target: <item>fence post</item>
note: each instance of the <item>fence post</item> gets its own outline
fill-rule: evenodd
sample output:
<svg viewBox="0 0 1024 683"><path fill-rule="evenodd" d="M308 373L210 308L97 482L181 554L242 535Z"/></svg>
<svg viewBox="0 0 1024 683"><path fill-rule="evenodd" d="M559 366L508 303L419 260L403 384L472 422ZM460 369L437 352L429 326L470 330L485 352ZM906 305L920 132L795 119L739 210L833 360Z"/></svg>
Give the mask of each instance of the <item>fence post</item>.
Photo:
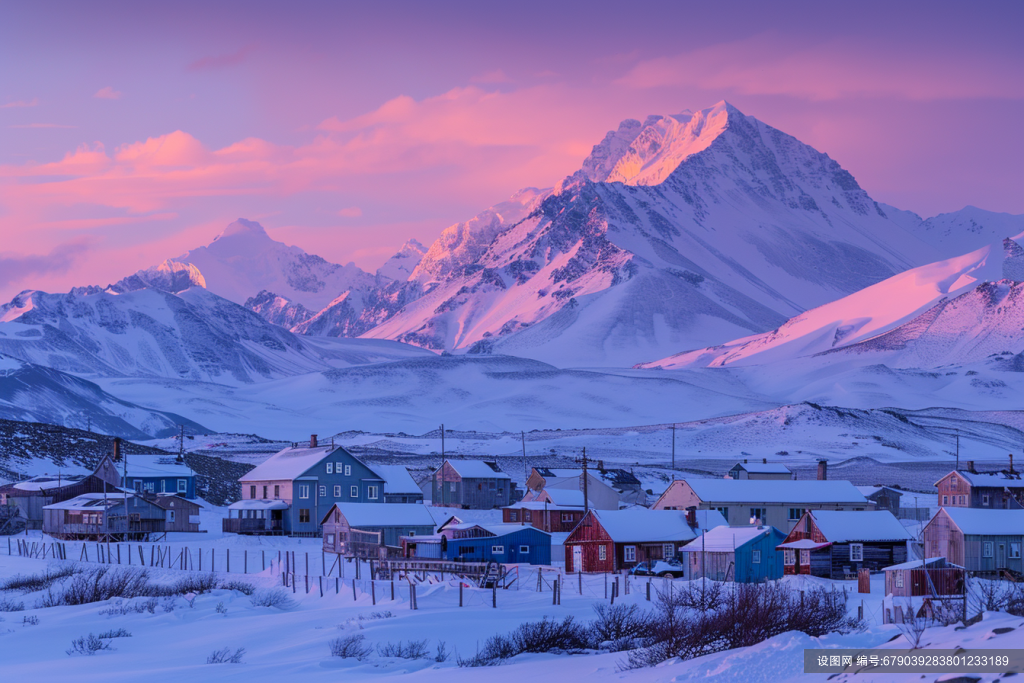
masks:
<svg viewBox="0 0 1024 683"><path fill-rule="evenodd" d="M291 584L293 589L293 594L297 592L296 579L296 575L293 571L290 575Z"/></svg>
<svg viewBox="0 0 1024 683"><path fill-rule="evenodd" d="M265 550L261 550L261 572L266 570L265 561Z"/></svg>
<svg viewBox="0 0 1024 683"><path fill-rule="evenodd" d="M459 607L463 607L463 591L464 585L460 578L459 585Z"/></svg>
<svg viewBox="0 0 1024 683"><path fill-rule="evenodd" d="M355 602L357 598L356 591L356 579L352 579L352 589L353 599Z"/></svg>
<svg viewBox="0 0 1024 683"><path fill-rule="evenodd" d="M858 608L858 621L863 621L864 615L864 601L862 598L861 604Z"/></svg>
<svg viewBox="0 0 1024 683"><path fill-rule="evenodd" d="M325 554L322 549L321 553L322 561L322 571L321 575L326 575Z"/></svg>
<svg viewBox="0 0 1024 683"><path fill-rule="evenodd" d="M612 584L611 593L610 604L614 605L614 601L615 599L618 586L618 582L617 581Z"/></svg>
<svg viewBox="0 0 1024 683"><path fill-rule="evenodd" d="M243 565L243 573L247 575L247 550L248 549L244 550Z"/></svg>
<svg viewBox="0 0 1024 683"><path fill-rule="evenodd" d="M646 587L646 600L649 601L651 600L651 583L652 582L648 581Z"/></svg>
<svg viewBox="0 0 1024 683"><path fill-rule="evenodd" d="M497 607L497 602L496 598L497 592L497 583L492 581L492 607L495 608Z"/></svg>
<svg viewBox="0 0 1024 683"><path fill-rule="evenodd" d="M307 573L305 576L305 593L308 594L310 590L309 583L309 576Z"/></svg>
<svg viewBox="0 0 1024 683"><path fill-rule="evenodd" d="M391 598L393 602L395 599L395 581L393 572L392 570L391 581ZM461 593L461 583L460 585L460 595Z"/></svg>
<svg viewBox="0 0 1024 683"><path fill-rule="evenodd" d="M230 573L230 548L227 548L226 555L226 573Z"/></svg>
<svg viewBox="0 0 1024 683"><path fill-rule="evenodd" d="M608 599L608 575L606 571L604 574L604 595L605 599Z"/></svg>
<svg viewBox="0 0 1024 683"><path fill-rule="evenodd" d="M375 589L375 583L371 577L370 584L371 582L371 593L372 603L375 607L376 604Z"/></svg>
<svg viewBox="0 0 1024 683"><path fill-rule="evenodd" d="M321 599L324 595L323 586L323 576L321 575L318 579L318 585Z"/></svg>
<svg viewBox="0 0 1024 683"><path fill-rule="evenodd" d="M140 557L140 566L144 567L145 565L144 551L142 546L141 543L138 547L138 549Z"/></svg>
<svg viewBox="0 0 1024 683"><path fill-rule="evenodd" d="M309 555L308 550L305 554L305 572L307 576L309 573Z"/></svg>

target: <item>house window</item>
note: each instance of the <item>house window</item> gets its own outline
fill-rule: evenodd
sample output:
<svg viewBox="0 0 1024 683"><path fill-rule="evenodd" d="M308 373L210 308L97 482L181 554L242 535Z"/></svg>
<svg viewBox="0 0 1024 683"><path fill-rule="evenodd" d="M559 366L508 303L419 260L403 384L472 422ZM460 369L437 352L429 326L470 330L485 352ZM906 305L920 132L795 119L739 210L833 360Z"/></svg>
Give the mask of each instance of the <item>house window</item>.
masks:
<svg viewBox="0 0 1024 683"><path fill-rule="evenodd" d="M727 507L719 507L715 509L728 521L728 514L729 508Z"/></svg>
<svg viewBox="0 0 1024 683"><path fill-rule="evenodd" d="M492 546L492 554L504 554L504 546L502 545L496 545Z"/></svg>
<svg viewBox="0 0 1024 683"><path fill-rule="evenodd" d="M367 489L368 494L368 498L375 501L378 497L378 486L368 486Z"/></svg>
<svg viewBox="0 0 1024 683"><path fill-rule="evenodd" d="M187 493L187 480L183 479L177 479L177 491L180 493Z"/></svg>
<svg viewBox="0 0 1024 683"><path fill-rule="evenodd" d="M263 499L267 499L268 495L268 486L265 485L262 487Z"/></svg>
<svg viewBox="0 0 1024 683"><path fill-rule="evenodd" d="M160 487L161 493L166 493L167 491L167 481L162 479L160 481Z"/></svg>
<svg viewBox="0 0 1024 683"><path fill-rule="evenodd" d="M857 543L852 543L850 546L850 562L863 562L863 544Z"/></svg>
<svg viewBox="0 0 1024 683"><path fill-rule="evenodd" d="M1021 542L1011 542L1009 545L1009 557L1012 559L1017 559L1021 558Z"/></svg>
<svg viewBox="0 0 1024 683"><path fill-rule="evenodd" d="M456 491L456 483L454 482L450 482L448 483L449 487L449 491L453 493Z"/></svg>
<svg viewBox="0 0 1024 683"><path fill-rule="evenodd" d="M409 537L413 537L416 535L415 531L409 531L409 533L407 534Z"/></svg>
<svg viewBox="0 0 1024 683"><path fill-rule="evenodd" d="M524 520L527 521L532 521L532 511L528 510L524 510Z"/></svg>
<svg viewBox="0 0 1024 683"><path fill-rule="evenodd" d="M561 521L564 522L572 522L573 520L573 514L569 512L563 512L561 515Z"/></svg>
<svg viewBox="0 0 1024 683"><path fill-rule="evenodd" d="M624 562L636 562L636 546L624 546Z"/></svg>
<svg viewBox="0 0 1024 683"><path fill-rule="evenodd" d="M335 536L332 532L325 535L325 545L333 547L334 545L334 540Z"/></svg>
<svg viewBox="0 0 1024 683"><path fill-rule="evenodd" d="M146 482L144 485L145 490L151 493L155 491L155 483L153 482Z"/></svg>
<svg viewBox="0 0 1024 683"><path fill-rule="evenodd" d="M663 556L665 559L672 558L675 554L675 549L673 544L663 544Z"/></svg>
<svg viewBox="0 0 1024 683"><path fill-rule="evenodd" d="M943 505L948 505L948 495L943 495Z"/></svg>
<svg viewBox="0 0 1024 683"><path fill-rule="evenodd" d="M982 505L985 506L989 506L989 502L990 498L988 494L983 494L981 498L982 498Z"/></svg>
<svg viewBox="0 0 1024 683"><path fill-rule="evenodd" d="M334 488L334 497L336 498L340 498L341 496L341 488L343 488L339 485L335 485Z"/></svg>
<svg viewBox="0 0 1024 683"><path fill-rule="evenodd" d="M606 546L601 544L598 548L598 558L601 562L606 560Z"/></svg>
<svg viewBox="0 0 1024 683"><path fill-rule="evenodd" d="M168 510L167 513L167 521L171 523L175 523L175 511L173 510Z"/></svg>
<svg viewBox="0 0 1024 683"><path fill-rule="evenodd" d="M319 488L319 496L322 498L326 497L326 495L327 487L322 485Z"/></svg>
<svg viewBox="0 0 1024 683"><path fill-rule="evenodd" d="M359 496L359 491L358 486L351 486L350 489L350 497L354 498L358 498Z"/></svg>
<svg viewBox="0 0 1024 683"><path fill-rule="evenodd" d="M142 480L137 479L133 481L133 486L136 492L141 492L142 490L143 484Z"/></svg>
<svg viewBox="0 0 1024 683"><path fill-rule="evenodd" d="M784 564L788 566L795 566L796 562L796 551L793 549L784 549Z"/></svg>
<svg viewBox="0 0 1024 683"><path fill-rule="evenodd" d="M958 486L958 480L956 476L955 475L951 477L950 482L950 488L955 490Z"/></svg>
<svg viewBox="0 0 1024 683"><path fill-rule="evenodd" d="M904 584L904 578L902 570L897 570L895 576L895 586L898 588L903 588Z"/></svg>
<svg viewBox="0 0 1024 683"><path fill-rule="evenodd" d="M983 542L983 557L987 558L991 558L993 555L993 542L989 541Z"/></svg>
<svg viewBox="0 0 1024 683"><path fill-rule="evenodd" d="M333 463L331 462L327 462L326 465L326 473L329 474L333 474Z"/></svg>
<svg viewBox="0 0 1024 683"><path fill-rule="evenodd" d="M351 476L351 465L345 465L344 472L345 476Z"/></svg>
<svg viewBox="0 0 1024 683"><path fill-rule="evenodd" d="M310 509L299 509L299 523L310 523Z"/></svg>
<svg viewBox="0 0 1024 683"><path fill-rule="evenodd" d="M515 511L510 511L509 518L510 516L510 521L517 521L517 512Z"/></svg>
<svg viewBox="0 0 1024 683"><path fill-rule="evenodd" d="M803 515L805 510L801 508L789 508L789 521L795 521L800 519Z"/></svg>
<svg viewBox="0 0 1024 683"><path fill-rule="evenodd" d="M752 564L761 564L761 550L752 550Z"/></svg>
<svg viewBox="0 0 1024 683"><path fill-rule="evenodd" d="M250 499L255 499L256 497L256 486L251 484L250 489Z"/></svg>
<svg viewBox="0 0 1024 683"><path fill-rule="evenodd" d="M299 497L302 499L309 499L309 485L300 485L300 493Z"/></svg>
<svg viewBox="0 0 1024 683"><path fill-rule="evenodd" d="M751 524L756 524L765 520L766 514L765 508L750 508L750 518Z"/></svg>
<svg viewBox="0 0 1024 683"><path fill-rule="evenodd" d="M482 490L483 488L483 487L482 483L478 483L478 490Z"/></svg>
<svg viewBox="0 0 1024 683"><path fill-rule="evenodd" d="M528 554L530 550L530 546L528 545L521 545L520 544L519 549L520 554Z"/></svg>

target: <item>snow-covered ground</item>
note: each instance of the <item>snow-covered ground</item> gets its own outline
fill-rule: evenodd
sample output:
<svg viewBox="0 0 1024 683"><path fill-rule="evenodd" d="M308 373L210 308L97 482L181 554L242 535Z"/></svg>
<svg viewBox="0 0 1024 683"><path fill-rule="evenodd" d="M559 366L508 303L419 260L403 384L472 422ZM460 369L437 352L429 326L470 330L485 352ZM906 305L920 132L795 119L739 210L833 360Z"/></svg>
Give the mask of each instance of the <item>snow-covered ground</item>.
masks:
<svg viewBox="0 0 1024 683"><path fill-rule="evenodd" d="M368 680L401 676L407 681L439 682L480 680L577 680L642 682L715 681L730 682L825 681L826 675L801 674L804 648L908 648L898 627L881 624L883 582L873 577L870 594L855 594L856 582L832 582L805 576L783 580L793 591L821 585L851 591L848 607L852 615L863 605L866 625L862 632L813 638L800 633L785 633L749 648L727 651L688 661L670 661L652 669L622 671L623 653L566 655L522 654L493 669L459 668L455 655L444 663L432 660L439 641L463 658L473 656L489 636L507 633L520 624L547 616L592 620L594 604L605 602L601 576L584 577L583 596L577 592L577 576L564 581L561 605L552 605L551 588L498 591L498 609L492 608L490 590L464 588L464 607L459 607L459 587L449 581L417 586L418 610L410 609L408 588L400 586L392 602L388 582L378 582L375 606L366 581L359 581L353 600L350 565L346 582L328 586L322 598L316 586L307 594L301 582L286 608L255 607L243 593L220 589L197 596L191 604L184 598L161 598L152 613L103 614L118 601L72 606L34 608L42 593L3 592L0 596L25 603L26 610L0 613L0 641L5 679L100 681L106 683L131 680L177 681L184 677L197 681L338 680ZM1024 648L1024 618L988 612L982 621L966 629L936 628L927 630L921 646L936 648ZM362 661L331 657L328 644L334 638L357 634L365 637L364 643L374 648L399 641L426 640L430 659L410 660L385 657L375 651ZM132 635L108 640L114 649L89 656L65 654L74 638L123 628ZM9 556L0 549L0 580L44 571L53 561ZM220 566L219 578L243 580L268 591L281 582L269 569L259 575L226 574ZM241 664L206 664L206 657L220 648L245 649ZM643 581L637 580L617 601L648 607ZM168 585L186 573L177 570L151 569L152 581ZM265 539L260 542L300 550L314 545L307 539ZM860 676L855 681L918 681L921 674ZM231 537L216 540L239 550L251 539ZM664 588L667 582L656 578L654 588ZM993 681L997 675L983 675L980 680Z"/></svg>

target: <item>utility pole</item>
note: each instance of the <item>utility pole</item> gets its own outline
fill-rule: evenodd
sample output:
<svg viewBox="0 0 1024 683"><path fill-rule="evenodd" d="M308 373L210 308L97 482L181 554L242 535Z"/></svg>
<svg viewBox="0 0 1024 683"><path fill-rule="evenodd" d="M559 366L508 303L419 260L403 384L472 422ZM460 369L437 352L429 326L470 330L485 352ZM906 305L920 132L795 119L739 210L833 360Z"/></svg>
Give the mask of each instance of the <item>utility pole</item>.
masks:
<svg viewBox="0 0 1024 683"><path fill-rule="evenodd" d="M524 472L524 488L526 488L526 482L529 477L529 473L527 464L525 442L525 431L521 431L522 447L523 458Z"/></svg>
<svg viewBox="0 0 1024 683"><path fill-rule="evenodd" d="M590 461L588 458L584 446L582 453L582 457L576 459L576 462L582 464L583 470L583 488L585 508L585 514L589 512L588 480L588 465Z"/></svg>
<svg viewBox="0 0 1024 683"><path fill-rule="evenodd" d="M179 442L179 452L178 461L183 463L183 455L184 433L184 428L183 424L179 425L180 429Z"/></svg>
<svg viewBox="0 0 1024 683"><path fill-rule="evenodd" d="M446 478L445 467L446 463L444 441L444 426L442 422L440 427L441 433L441 448L442 462L441 466L442 476L441 488L442 498L441 502L442 506L446 506Z"/></svg>
<svg viewBox="0 0 1024 683"><path fill-rule="evenodd" d="M676 469L675 456L675 438L676 426L674 423L672 426L672 462L671 466L674 471Z"/></svg>
<svg viewBox="0 0 1024 683"><path fill-rule="evenodd" d="M959 471L959 433L957 429L956 434L956 470Z"/></svg>

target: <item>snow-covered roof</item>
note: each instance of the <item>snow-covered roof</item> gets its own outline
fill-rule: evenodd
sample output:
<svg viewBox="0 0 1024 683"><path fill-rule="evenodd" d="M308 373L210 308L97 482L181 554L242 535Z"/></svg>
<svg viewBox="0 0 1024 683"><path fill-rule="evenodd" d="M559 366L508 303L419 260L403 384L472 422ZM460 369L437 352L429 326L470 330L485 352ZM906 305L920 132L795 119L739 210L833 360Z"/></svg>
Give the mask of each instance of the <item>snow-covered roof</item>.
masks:
<svg viewBox="0 0 1024 683"><path fill-rule="evenodd" d="M532 529L538 532L551 535L544 531L531 526L512 523L506 524L480 524L479 526L497 536L502 536L521 531L525 529ZM458 539L462 541L467 539Z"/></svg>
<svg viewBox="0 0 1024 683"><path fill-rule="evenodd" d="M80 482L86 475L57 476L55 475L42 475L18 482L13 484L13 488L26 491L40 491L59 488Z"/></svg>
<svg viewBox="0 0 1024 683"><path fill-rule="evenodd" d="M336 503L327 514L329 516L336 507L351 527L426 526L434 528L434 520L426 506L418 503L407 504L381 503Z"/></svg>
<svg viewBox="0 0 1024 683"><path fill-rule="evenodd" d="M67 510L90 510L103 509L123 503L126 497L130 500L136 496L127 493L127 497L123 491L122 492L105 494L101 493L87 493L65 501L44 506L44 509Z"/></svg>
<svg viewBox="0 0 1024 683"><path fill-rule="evenodd" d="M631 508L622 510L591 510L590 514L595 516L613 541L617 543L628 542L688 541L694 538L696 534L687 523L685 512L674 510L654 510L643 508Z"/></svg>
<svg viewBox="0 0 1024 683"><path fill-rule="evenodd" d="M709 530L683 548L682 552L731 552L751 541L771 533L774 528L769 526L755 527L734 527L720 526Z"/></svg>
<svg viewBox="0 0 1024 683"><path fill-rule="evenodd" d="M884 486L856 486L855 488L866 497L866 498L879 492L879 491L886 490L890 491L898 495L902 496L903 492L893 488Z"/></svg>
<svg viewBox="0 0 1024 683"><path fill-rule="evenodd" d="M405 467L400 465L374 465L371 469L375 472L384 480L384 492L387 494L419 494L423 493Z"/></svg>
<svg viewBox="0 0 1024 683"><path fill-rule="evenodd" d="M1024 480L1020 479L1010 479L999 473L975 473L962 471L958 473L973 486L978 487L1015 488L1024 488Z"/></svg>
<svg viewBox="0 0 1024 683"><path fill-rule="evenodd" d="M944 511L964 534L977 535L1006 535L1019 536L1024 535L1024 510L983 509L969 508L943 507Z"/></svg>
<svg viewBox="0 0 1024 683"><path fill-rule="evenodd" d="M341 449L330 446L319 446L314 448L305 447L301 448L287 448L277 453L241 477L240 482L282 480L294 480L335 451Z"/></svg>
<svg viewBox="0 0 1024 683"><path fill-rule="evenodd" d="M900 521L888 510L872 511L845 511L815 510L808 513L813 517L815 524L829 542L838 543L849 541L904 541L912 538Z"/></svg>
<svg viewBox="0 0 1024 683"><path fill-rule="evenodd" d="M235 502L227 507L231 510L281 510L289 508L289 504L282 500L270 499L246 499Z"/></svg>
<svg viewBox="0 0 1024 683"><path fill-rule="evenodd" d="M867 500L849 481L841 480L742 480L720 479L686 479L685 481L704 503L784 503L802 504L825 503L856 503L867 504Z"/></svg>
<svg viewBox="0 0 1024 683"><path fill-rule="evenodd" d="M178 463L175 456L159 455L129 455L125 465L127 472L127 478L176 477L193 477L193 471L184 463ZM124 473L122 467L117 467L119 474Z"/></svg>
<svg viewBox="0 0 1024 683"><path fill-rule="evenodd" d="M485 478L512 479L509 475L499 470L497 472L489 463L479 460L448 460L449 465L463 478Z"/></svg>
<svg viewBox="0 0 1024 683"><path fill-rule="evenodd" d="M785 465L778 463L752 463L742 462L734 466L751 473L776 474L791 474L791 470Z"/></svg>
<svg viewBox="0 0 1024 683"><path fill-rule="evenodd" d="M805 549L814 550L830 546L830 542L819 543L806 538L801 540L781 544L777 546L777 548L790 549Z"/></svg>
<svg viewBox="0 0 1024 683"><path fill-rule="evenodd" d="M885 566L884 571L896 570L915 569L922 568L922 560L914 560L886 567ZM923 561L927 566L942 565L945 567L952 567L959 568L961 567L950 562L944 557L933 557Z"/></svg>

